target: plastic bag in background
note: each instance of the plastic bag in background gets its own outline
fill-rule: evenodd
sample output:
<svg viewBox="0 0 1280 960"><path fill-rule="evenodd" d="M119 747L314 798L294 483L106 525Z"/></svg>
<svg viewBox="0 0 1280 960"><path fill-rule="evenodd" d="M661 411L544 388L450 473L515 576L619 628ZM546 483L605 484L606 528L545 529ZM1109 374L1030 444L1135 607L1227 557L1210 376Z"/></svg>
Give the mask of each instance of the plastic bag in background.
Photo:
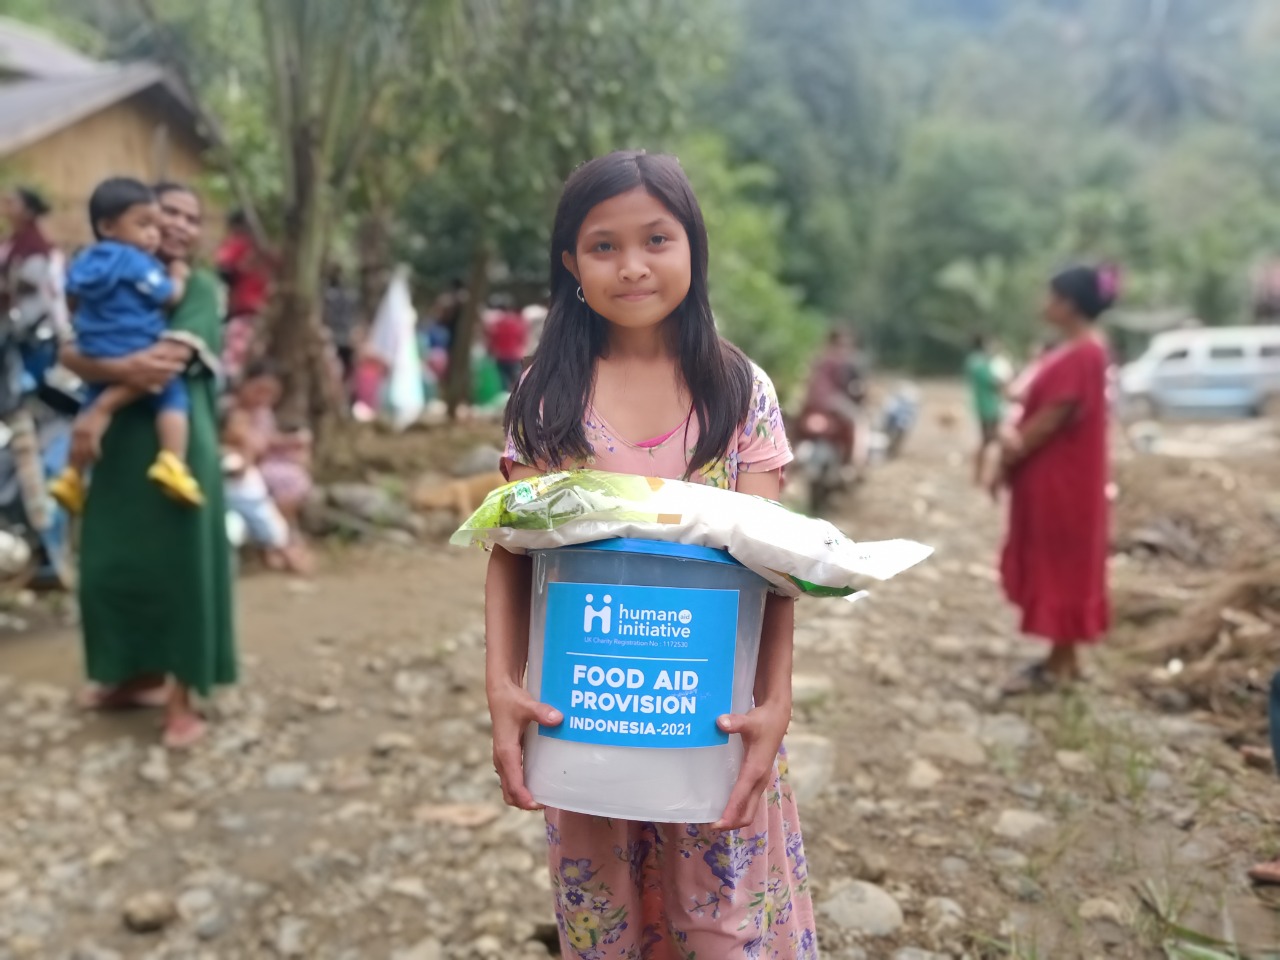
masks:
<svg viewBox="0 0 1280 960"><path fill-rule="evenodd" d="M799 515L774 501L699 484L586 470L550 474L498 487L451 538L453 545L498 545L516 553L621 537L673 542L724 549L784 595L856 597L868 580L887 580L926 559L933 548L908 540L855 543L828 522Z"/></svg>
<svg viewBox="0 0 1280 960"><path fill-rule="evenodd" d="M380 414L397 430L403 430L420 418L426 405L421 372L422 368L416 330L417 316L411 300L408 267L401 265L396 268L370 328L367 352L387 369L387 375L380 398Z"/></svg>

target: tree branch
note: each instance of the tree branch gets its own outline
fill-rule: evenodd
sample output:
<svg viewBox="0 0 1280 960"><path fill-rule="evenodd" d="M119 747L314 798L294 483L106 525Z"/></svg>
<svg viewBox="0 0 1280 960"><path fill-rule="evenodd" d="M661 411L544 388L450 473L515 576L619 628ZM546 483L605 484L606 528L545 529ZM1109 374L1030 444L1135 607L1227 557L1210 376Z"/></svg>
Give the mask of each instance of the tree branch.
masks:
<svg viewBox="0 0 1280 960"><path fill-rule="evenodd" d="M367 80L367 96L357 104L358 113L348 148L340 161L335 155L331 183L332 187L339 198L343 196L368 147L379 111L392 85L385 58L377 58ZM417 29L424 22L425 10L430 4L409 0L397 7L401 15L391 35L401 43L412 43ZM441 12L442 19L447 15Z"/></svg>
<svg viewBox="0 0 1280 960"><path fill-rule="evenodd" d="M257 0L259 20L263 34L267 69L270 79L270 95L274 109L275 129L282 165L283 195L290 200L296 195L297 176L296 163L291 140L294 112L289 83L289 55L286 41L281 32L274 13L272 0Z"/></svg>
<svg viewBox="0 0 1280 960"><path fill-rule="evenodd" d="M212 144L217 164L226 175L253 235L258 243L265 246L266 235L246 179L240 172L229 143L218 121L204 105L185 61L180 55L176 38L155 7L153 0L137 0L141 12L160 42L164 65L178 83L189 105Z"/></svg>
<svg viewBox="0 0 1280 960"><path fill-rule="evenodd" d="M353 56L348 48L348 39L355 25L358 5L350 2L345 9L341 27L334 39L328 54L337 60L331 65L320 107L319 128L318 132L320 156L325 166L322 177L327 181L335 167L339 129L347 107L351 103L350 86ZM357 122L367 124L370 111L367 106L364 115L358 118Z"/></svg>
<svg viewBox="0 0 1280 960"><path fill-rule="evenodd" d="M335 161L334 171L331 184L336 193L340 195L344 192L352 176L362 160L371 138L374 126L374 119L381 103L382 95L386 90L385 86L373 89L363 103L348 147L340 163Z"/></svg>

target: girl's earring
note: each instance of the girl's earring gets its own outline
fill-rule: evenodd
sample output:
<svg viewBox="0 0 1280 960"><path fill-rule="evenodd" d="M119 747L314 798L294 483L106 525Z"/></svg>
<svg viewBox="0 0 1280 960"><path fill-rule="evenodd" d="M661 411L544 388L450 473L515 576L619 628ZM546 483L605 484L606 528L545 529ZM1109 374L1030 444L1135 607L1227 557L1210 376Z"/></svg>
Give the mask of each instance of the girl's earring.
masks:
<svg viewBox="0 0 1280 960"><path fill-rule="evenodd" d="M581 286L578 286L576 292L576 296L579 301L583 303L587 303L586 302Z"/></svg>

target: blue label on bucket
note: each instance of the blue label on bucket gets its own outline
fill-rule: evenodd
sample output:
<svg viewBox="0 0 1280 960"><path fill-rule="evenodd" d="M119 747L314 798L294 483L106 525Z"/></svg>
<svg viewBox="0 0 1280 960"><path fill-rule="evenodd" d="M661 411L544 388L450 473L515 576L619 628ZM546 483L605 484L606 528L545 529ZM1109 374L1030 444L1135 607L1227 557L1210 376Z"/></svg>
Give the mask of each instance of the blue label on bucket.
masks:
<svg viewBox="0 0 1280 960"><path fill-rule="evenodd" d="M722 745L729 739L715 724L718 717L731 711L739 600L738 591L565 583L551 583L548 591L540 699L561 711L566 719L556 728L539 727L539 735L565 741L642 748L690 748Z"/></svg>

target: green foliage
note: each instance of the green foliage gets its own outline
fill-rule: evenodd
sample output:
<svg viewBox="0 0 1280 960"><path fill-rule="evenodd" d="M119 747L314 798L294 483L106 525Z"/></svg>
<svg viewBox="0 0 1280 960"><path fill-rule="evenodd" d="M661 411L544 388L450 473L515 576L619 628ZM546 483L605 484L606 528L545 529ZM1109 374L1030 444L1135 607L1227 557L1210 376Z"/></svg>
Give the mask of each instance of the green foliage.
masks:
<svg viewBox="0 0 1280 960"><path fill-rule="evenodd" d="M999 0L962 6L926 0L872 0L880 37L894 36L880 57L898 116L909 128L876 204L875 301L865 304L881 353L889 360L932 368L951 367L964 332L979 326L1015 342L1035 335L1034 310L1048 275L1065 262L1111 260L1123 267L1126 307L1195 314L1210 323L1242 322L1250 315L1250 268L1275 250L1280 112L1273 106L1280 76L1264 38L1280 36L1280 21L1262 0L1226 0L1208 5L1190 0Z"/></svg>
<svg viewBox="0 0 1280 960"><path fill-rule="evenodd" d="M784 212L780 205L756 202L751 197L769 194L775 175L762 165L735 166L730 161L726 144L713 134L703 134L688 138L677 152L689 174L706 219L710 248L710 291L713 309L722 332L771 374L783 394L799 381L822 337L824 325L818 312L804 305L800 291L778 280L783 262Z"/></svg>
<svg viewBox="0 0 1280 960"><path fill-rule="evenodd" d="M92 25L82 22L84 0L79 3L71 3L66 0L0 0L0 16L10 18L52 33L66 42L92 56L102 52L102 38Z"/></svg>
<svg viewBox="0 0 1280 960"><path fill-rule="evenodd" d="M932 358L952 362L961 355L975 332L1005 333L1019 321L1011 309L1018 284L1017 265L1047 247L1053 237L1052 202L1056 192L1052 179L1030 165L1021 144L1010 132L991 125L969 125L940 120L923 122L908 138L903 165L884 198L873 272L879 285L874 338L886 360L927 367Z"/></svg>
<svg viewBox="0 0 1280 960"><path fill-rule="evenodd" d="M681 121L680 85L695 60L706 24L699 7L686 0L621 0L605 5L580 0L528 3L523 0L493 0L493 15L484 29L470 31L458 70L436 73L428 87L434 112L425 132L438 145L430 164L407 190L402 203L409 212L401 245L422 279L438 290L449 276L468 279L472 308L484 301L492 281L536 291L545 280L546 253L553 210L563 180L578 164L612 149L650 146L666 139ZM467 397L468 355L474 316L457 330L452 350L450 398Z"/></svg>
<svg viewBox="0 0 1280 960"><path fill-rule="evenodd" d="M1210 4L1189 0L1123 0L1111 9L1110 55L1105 70L1105 83L1094 97L1097 114L1107 123L1121 122L1146 135L1165 133L1191 117L1231 117L1238 107L1238 94L1220 62L1225 50L1238 43L1245 3L1223 0Z"/></svg>
<svg viewBox="0 0 1280 960"><path fill-rule="evenodd" d="M377 77L384 94L373 101L353 93L334 114L340 147L364 144L346 191L331 195L336 243L360 248L367 220L386 225L428 291L461 276L482 292L491 282L536 297L545 283L550 218L563 177L587 158L618 147L678 147L705 206L711 235L713 300L723 328L784 381L797 376L826 322L852 321L886 363L951 370L974 330L994 332L1015 346L1039 334L1035 315L1048 275L1067 261L1108 259L1122 265L1127 308L1193 313L1218 324L1250 317L1250 270L1276 252L1280 224L1280 16L1271 0L617 0L425 0L414 7L430 15L397 33L389 9L408 0L377 0L324 63L349 62L353 91ZM240 178L276 224L290 209L293 160L282 146L271 55L259 9L306 11L307 36L333 37L346 21L345 3L274 0L149 0L172 28L201 93L227 132ZM155 56L156 36L139 28L139 0L0 0L0 10L44 24L96 54Z"/></svg>
<svg viewBox="0 0 1280 960"><path fill-rule="evenodd" d="M772 0L724 0L724 8L741 29L731 50L724 79L704 96L700 120L725 133L734 162L765 165L777 174L760 194L783 210L783 277L803 287L810 302L832 313L851 310L858 286L866 278L855 266L864 261L869 234L871 198L889 160L892 143L871 58L864 0L797 0L783 5Z"/></svg>
<svg viewBox="0 0 1280 960"><path fill-rule="evenodd" d="M623 0L605 5L580 0L528 3L521 0L494 0L495 10L485 29L471 33L458 70L439 73L429 83L432 113L424 134L438 146L420 180L410 187L407 201L417 212L464 229L441 259L446 271L457 274L456 249L482 241L493 244L517 270L529 265L529 247L543 260L551 212L563 180L577 165L608 150L651 146L666 139L682 120L679 88L700 45L704 22L688 0ZM410 223L412 232L430 249L419 224ZM426 273L440 277L442 267L426 262Z"/></svg>

